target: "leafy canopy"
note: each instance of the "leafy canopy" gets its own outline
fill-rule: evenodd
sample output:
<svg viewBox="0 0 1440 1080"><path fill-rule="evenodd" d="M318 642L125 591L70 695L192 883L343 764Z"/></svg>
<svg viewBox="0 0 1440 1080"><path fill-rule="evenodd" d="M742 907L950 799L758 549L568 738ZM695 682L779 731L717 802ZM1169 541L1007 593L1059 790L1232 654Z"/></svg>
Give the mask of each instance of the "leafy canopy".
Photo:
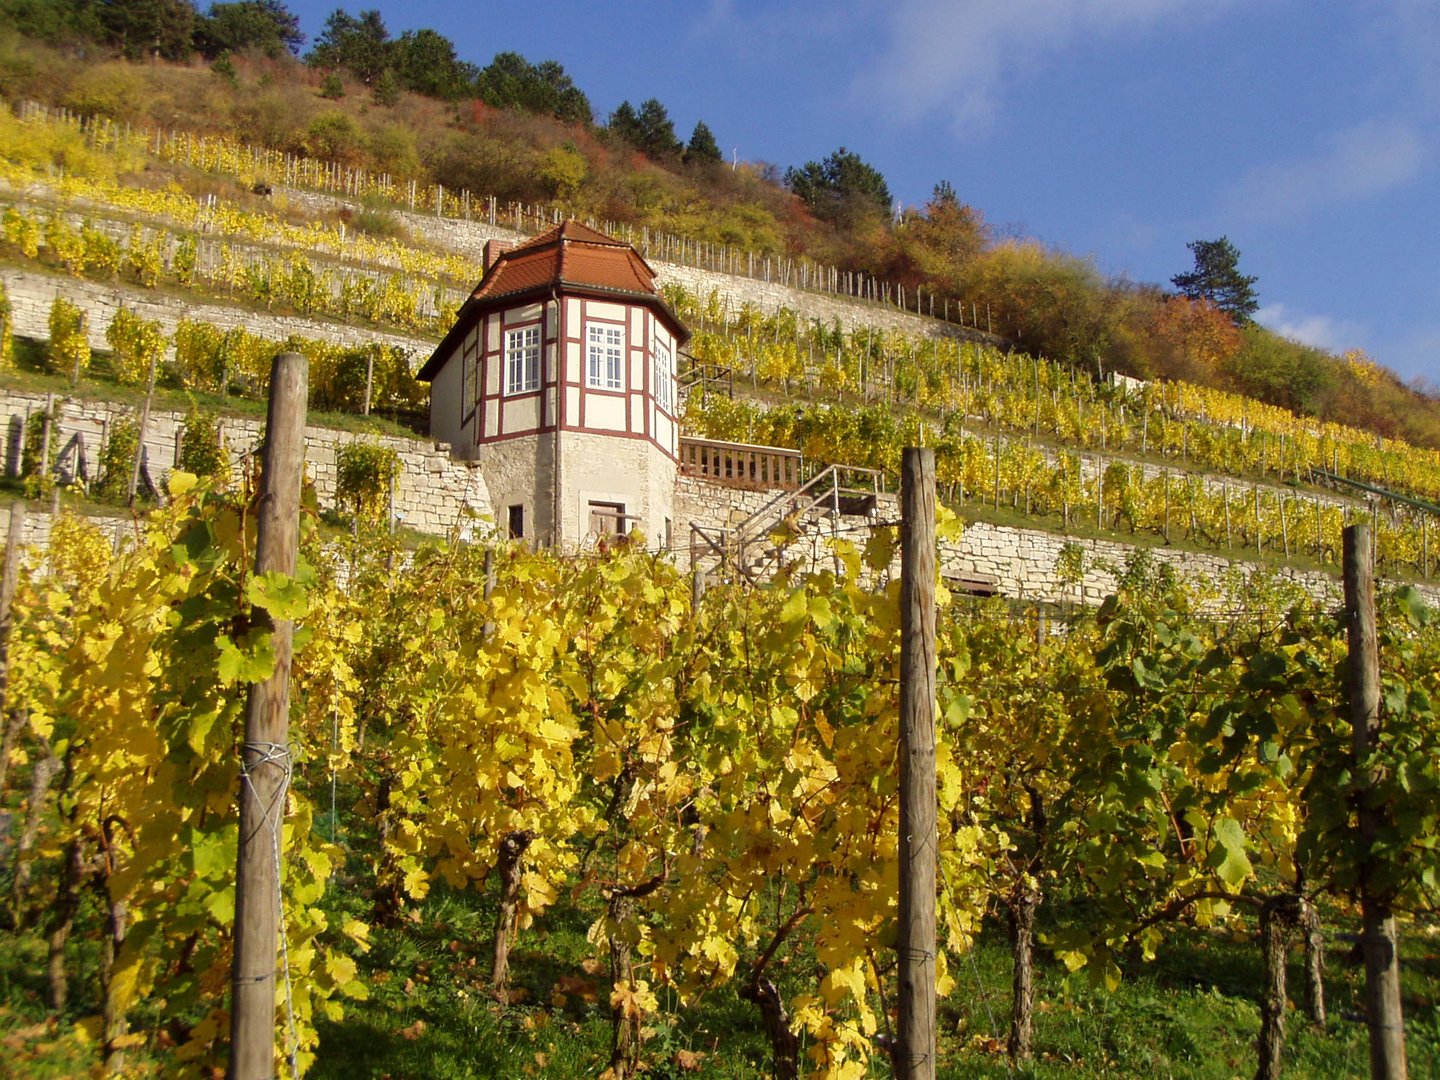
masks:
<svg viewBox="0 0 1440 1080"><path fill-rule="evenodd" d="M566 122L592 123L593 115L588 98L573 82L561 64L550 59L534 65L520 54L506 51L496 54L490 65L480 71L475 83L475 92L482 101L495 108L517 109L542 115L549 115Z"/></svg>
<svg viewBox="0 0 1440 1080"><path fill-rule="evenodd" d="M404 32L392 45L393 69L400 85L412 92L448 101L457 101L473 93L479 70L475 65L459 59L453 43L441 34L429 28Z"/></svg>
<svg viewBox="0 0 1440 1080"><path fill-rule="evenodd" d="M718 164L724 159L721 150L712 131L703 120L696 123L684 152L684 160L687 165L705 166Z"/></svg>
<svg viewBox="0 0 1440 1080"><path fill-rule="evenodd" d="M298 17L291 13L280 0L237 0L237 2L213 3L205 16L201 18L195 32L195 46L210 60L229 52L236 53L254 49L273 59L287 52L297 54L306 37L300 30Z"/></svg>
<svg viewBox="0 0 1440 1080"><path fill-rule="evenodd" d="M807 162L802 168L787 168L784 179L786 186L804 201L817 216L833 223L848 223L863 217L888 214L891 202L891 196L885 179L879 171L843 146L820 162Z"/></svg>
<svg viewBox="0 0 1440 1080"><path fill-rule="evenodd" d="M638 110L625 101L613 112L607 125L610 132L636 148L653 160L673 159L682 152L683 147L675 132L673 123L664 105L655 97L642 102Z"/></svg>
<svg viewBox="0 0 1440 1080"><path fill-rule="evenodd" d="M391 51L389 33L378 10L372 9L362 12L358 18L338 9L328 17L323 31L305 60L313 67L344 69L367 85L374 83L389 66Z"/></svg>

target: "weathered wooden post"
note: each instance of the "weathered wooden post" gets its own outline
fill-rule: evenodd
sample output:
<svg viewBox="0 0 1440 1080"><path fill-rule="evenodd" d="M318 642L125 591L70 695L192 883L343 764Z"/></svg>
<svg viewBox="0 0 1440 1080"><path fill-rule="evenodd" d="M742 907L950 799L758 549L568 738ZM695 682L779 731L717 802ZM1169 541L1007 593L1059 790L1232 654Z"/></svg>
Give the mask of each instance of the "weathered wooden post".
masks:
<svg viewBox="0 0 1440 1080"><path fill-rule="evenodd" d="M1346 527L1343 534L1343 571L1348 643L1347 686L1352 727L1359 844L1368 853L1385 825L1385 810L1370 803L1370 789L1377 777L1364 763L1380 734L1380 681L1370 525L1362 522ZM1372 890L1373 859L1367 855L1361 865L1359 882L1362 917L1361 945L1366 971L1366 1006L1372 1079L1381 1080L1405 1080L1408 1074L1404 1037L1396 930L1389 898Z"/></svg>
<svg viewBox="0 0 1440 1080"><path fill-rule="evenodd" d="M137 443L127 493L127 505L133 506L137 495L150 413L152 404L156 374L157 358L152 354L149 368L146 397L143 404L138 426Z"/></svg>
<svg viewBox="0 0 1440 1080"><path fill-rule="evenodd" d="M906 448L903 453L901 503L900 814L899 831L898 1043L894 1053L896 1075L903 1080L933 1080L936 1070L936 893L938 846L936 762L935 461L932 448Z"/></svg>
<svg viewBox="0 0 1440 1080"><path fill-rule="evenodd" d="M11 505L7 540L2 573L0 573L0 727L4 727L0 740L0 797L5 793L9 763L22 726L22 714L17 710L12 713L8 706L9 642L12 625L12 605L17 586L22 553L26 506L22 500Z"/></svg>
<svg viewBox="0 0 1440 1080"><path fill-rule="evenodd" d="M232 979L231 1049L229 1075L232 1080L269 1080L275 1076L276 964L280 918L281 831L290 772L288 717L293 625L256 608L251 618L273 626L274 670L269 678L251 686L247 697L244 741L241 752L240 822L235 905L235 940ZM256 573L294 574L297 560L308 372L307 360L298 353L282 353L273 362L257 515Z"/></svg>

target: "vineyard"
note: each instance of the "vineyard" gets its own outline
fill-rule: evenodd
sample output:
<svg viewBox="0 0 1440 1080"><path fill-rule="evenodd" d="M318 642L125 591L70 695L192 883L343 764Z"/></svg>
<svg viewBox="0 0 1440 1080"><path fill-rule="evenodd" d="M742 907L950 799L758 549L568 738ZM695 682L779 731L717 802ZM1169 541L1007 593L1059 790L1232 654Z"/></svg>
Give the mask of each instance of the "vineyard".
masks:
<svg viewBox="0 0 1440 1080"><path fill-rule="evenodd" d="M1386 573L1426 580L1435 568L1434 508L1440 497L1440 454L1206 388L1175 382L1116 387L1043 359L1011 354L979 341L823 323L784 306L773 311L671 284L666 299L698 331L692 347L696 373L723 371L747 387L745 401L710 393L703 381L690 393L685 424L692 435L798 448L812 461L863 465L896 474L900 446L920 441L937 447L942 491L951 505L973 514L1005 512L1056 531L1085 530L1258 558L1302 558L1335 569L1343 525L1368 517L1377 536L1378 564ZM131 187L122 179L146 159L180 164L245 184L268 178L404 203L408 196L383 178L348 175L215 140L133 133L100 121L85 128L32 110L29 121L6 120L5 138L16 146L4 179L29 195L4 211L3 245L10 257L101 282L125 281L144 290L173 289L219 301L437 337L481 269L466 258L391 237L372 237L339 221L296 224L271 211L187 193L174 183L162 189ZM371 404L410 416L424 403L424 390L408 375L419 358L390 346L343 349L293 337L281 344L312 356L316 407L361 411ZM224 332L182 323L171 336L174 381L184 388L262 396L272 338L242 330ZM1333 477L1358 485L1333 493L1314 486ZM59 155L72 165L57 179L51 162Z"/></svg>
<svg viewBox="0 0 1440 1080"><path fill-rule="evenodd" d="M285 781L274 806L281 923L273 1003L279 1077L858 1077L892 1075L902 994L900 596L897 523L879 519L817 540L785 521L767 540L826 547L758 584L695 581L639 533L572 554L484 537L394 535L397 453L364 436L335 451L334 508L306 503L296 572L257 571L256 462L230 459L222 433L226 406L265 399L277 351L305 355L311 408L423 424L428 390L413 374L481 277L484 240L549 229L559 212L194 132L149 130L31 105L0 111L0 264L46 286L44 325L0 284L0 380L33 380L45 405L16 418L16 494L59 504L55 396L145 392L146 407L103 427L96 475L66 478L98 500L133 505L155 386L183 413L173 461L121 542L57 512L44 549L21 550L13 511L0 613L0 1075L222 1076L239 996L270 976L241 976L238 807L256 790L246 696L289 662L272 622L294 623L288 739L261 748ZM1376 904L1398 916L1405 1035L1412 1076L1440 1075L1440 614L1425 599L1440 561L1440 451L1194 384L1113 378L1097 352L1081 367L1009 350L986 306L761 248L598 221L657 265L666 301L694 334L680 367L686 436L799 451L812 472L834 462L897 477L904 447L934 448L945 543L979 519L1134 545L1115 592L1098 608L938 594L938 948L938 1074L944 1077L1363 1076L1367 1062L1366 920ZM1378 574L1381 739L1357 752L1345 615L1262 568L1289 563L1340 573L1346 528L1367 525ZM1250 563L1222 579L1185 582L1146 549L1164 544ZM1067 543L1053 573L1072 584L1084 576L1082 545ZM180 311L205 304L236 316L221 326ZM87 305L79 289L114 291L114 305Z"/></svg>
<svg viewBox="0 0 1440 1080"><path fill-rule="evenodd" d="M257 508L217 453L213 414L196 410L186 472L119 551L75 518L58 518L46 551L25 556L7 628L0 782L0 882L12 954L0 960L0 1044L28 1075L186 1075L225 1065L235 931L241 703L278 662L265 616L297 622L284 839L282 981L275 1001L281 1075L342 1076L384 1060L394 1075L888 1076L897 992L899 608L893 527L836 542L835 571L703 592L639 537L578 556L436 539L406 551L374 523L389 463L353 455L354 536L336 539L310 518L296 575L253 572ZM939 706L941 1075L1223 1075L1278 1074L1282 1052L1300 1075L1356 1075L1365 1061L1360 977L1351 958L1363 875L1380 865L1380 893L1401 914L1409 1052L1415 1076L1440 1071L1440 973L1434 967L1440 767L1440 618L1409 588L1386 593L1381 622L1385 738L1364 765L1379 782L1361 799L1344 684L1346 630L1335 612L1264 576L1191 589L1138 552L1100 610L1036 609L941 595ZM960 515L1008 514L1059 532L1114 535L1340 567L1342 529L1367 521L1387 576L1431 578L1440 454L1185 383L1119 385L977 339L854 327L671 284L665 298L695 331L685 430L897 474L902 446L934 446L942 497ZM0 115L5 193L0 256L54 276L438 338L481 271L471 258L337 220L298 222L285 212L286 186L524 228L526 211L218 141ZM315 408L412 412L425 403L407 352L179 320L170 330L121 306L106 328L105 379L135 387L154 364L180 393L263 398L277 348L306 354ZM40 365L73 386L94 375L85 310L62 296L52 307ZM646 235L654 255L770 277L750 256ZM95 491L122 499L138 431L115 425ZM885 296L883 287L776 260L774 276L803 287ZM149 162L226 181L230 196L132 182ZM29 495L47 495L52 454L38 413L23 440ZM1374 845L1357 838L1356 818L1370 805L1397 809ZM14 363L13 320L0 294L0 356ZM1335 477L1378 490L1365 500L1329 486ZM245 193L261 181L281 186L268 204Z"/></svg>
<svg viewBox="0 0 1440 1080"><path fill-rule="evenodd" d="M447 1005L495 1033L494 1072L857 1076L883 1074L895 992L897 583L887 581L895 534L837 546L843 571L691 595L690 582L638 542L575 558L440 542L402 558L382 533L322 546L310 528L295 576L253 573L255 512L243 497L175 474L171 503L119 554L80 523L62 518L45 557L29 556L13 597L0 791L14 826L4 872L20 966L4 969L36 996L23 1008L40 1022L5 1037L13 1058L45 1068L184 1074L224 1058L233 919L239 712L246 685L267 677L277 660L260 613L297 621L285 842L283 984L276 999L283 1075L318 1074L417 987L436 997L396 1044L419 1052ZM1438 885L1440 621L1406 589L1381 604L1385 738L1367 764L1381 779L1369 798L1397 810L1373 851L1355 836L1343 625L1280 586L1252 580L1217 616L1140 558L1102 609L1063 617L941 596L939 742L942 1075L965 1075L1034 1057L1034 1075L1070 1075L1047 1025L1050 1012L1088 1008L1182 956L1192 986L1233 986L1241 1054L1257 1027L1284 1034L1286 940L1305 947L1307 1025L1291 1036L1304 1060L1327 1075L1357 1071L1363 1032L1324 996L1354 977L1316 964L1353 922L1361 866L1380 859L1384 896L1407 917L1403 938L1431 934ZM1440 1067L1434 961L1419 961L1406 986L1414 1075ZM1006 937L1016 975L1013 1009L1002 991L982 1032L976 952ZM1245 1073L1244 1060L1206 1072L1207 1047L1168 1058L1175 1076ZM729 1058L724 1039L686 1042L679 1034L713 1029L723 1016L751 1065ZM1224 950L1245 956L1258 929L1283 946L1247 955L1238 981ZM1082 1051L1098 1076L1114 1044L1105 1038ZM1141 1062L1110 1058L1110 1070L1132 1074Z"/></svg>

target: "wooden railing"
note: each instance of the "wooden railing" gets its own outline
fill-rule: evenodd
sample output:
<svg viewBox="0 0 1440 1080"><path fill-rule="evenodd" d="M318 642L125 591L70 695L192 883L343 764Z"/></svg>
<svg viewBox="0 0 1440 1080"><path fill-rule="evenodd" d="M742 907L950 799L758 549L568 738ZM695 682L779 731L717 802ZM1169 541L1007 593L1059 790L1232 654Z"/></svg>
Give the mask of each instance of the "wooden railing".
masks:
<svg viewBox="0 0 1440 1080"><path fill-rule="evenodd" d="M679 441L680 470L682 474L704 478L725 485L766 489L796 489L802 484L803 459L800 452L789 449L682 437Z"/></svg>

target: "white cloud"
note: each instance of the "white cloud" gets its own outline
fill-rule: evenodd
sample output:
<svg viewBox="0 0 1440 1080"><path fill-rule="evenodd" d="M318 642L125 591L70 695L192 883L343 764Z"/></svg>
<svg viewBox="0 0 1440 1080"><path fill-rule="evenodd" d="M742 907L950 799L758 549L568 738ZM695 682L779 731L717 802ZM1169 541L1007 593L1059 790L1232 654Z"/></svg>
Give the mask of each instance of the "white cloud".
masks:
<svg viewBox="0 0 1440 1080"><path fill-rule="evenodd" d="M989 123L994 117L1003 83L1018 78L1043 57L1096 34L1148 28L1165 15L1187 9L1177 0L899 0L891 5L887 41L879 46L874 63L858 77L852 92L870 108L912 123L936 112L948 112L955 132Z"/></svg>
<svg viewBox="0 0 1440 1080"><path fill-rule="evenodd" d="M1321 315L1308 314L1292 310L1282 302L1261 305L1255 316L1257 322L1280 335L1298 342L1339 354L1355 347L1364 335L1363 328L1357 323Z"/></svg>
<svg viewBox="0 0 1440 1080"><path fill-rule="evenodd" d="M1326 206L1369 198L1410 183L1423 169L1427 152L1423 139L1411 124L1397 120L1372 120L1329 136L1323 145L1307 156L1263 166L1244 176L1226 198L1227 215L1235 219L1260 222L1296 219Z"/></svg>

